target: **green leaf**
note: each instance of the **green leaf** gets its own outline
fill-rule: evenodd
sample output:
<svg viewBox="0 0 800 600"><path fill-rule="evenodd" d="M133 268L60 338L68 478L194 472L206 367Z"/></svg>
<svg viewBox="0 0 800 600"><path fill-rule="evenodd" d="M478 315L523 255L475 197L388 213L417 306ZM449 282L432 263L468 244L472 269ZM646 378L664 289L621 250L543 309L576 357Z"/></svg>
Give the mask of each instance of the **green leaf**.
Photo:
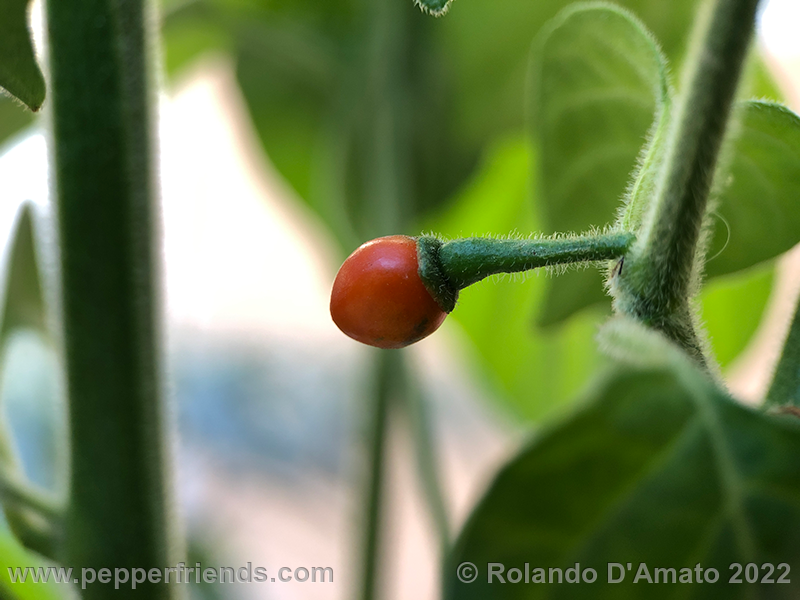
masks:
<svg viewBox="0 0 800 600"><path fill-rule="evenodd" d="M756 98L763 100L771 100L777 102L782 101L783 97L778 85L764 59L758 51L750 53L740 80L738 95L740 100L744 101Z"/></svg>
<svg viewBox="0 0 800 600"><path fill-rule="evenodd" d="M726 141L725 164L718 175L717 190L719 205L712 215L713 236L709 252L710 259L705 265L707 277L712 278L744 270L782 254L800 241L800 212L796 207L796 198L800 196L800 118L784 106L768 102L748 101L740 105L739 123L732 138ZM725 295L713 294L720 299L713 302L714 308L705 310L707 324L713 329L711 338L726 339L713 345L720 362L725 365L740 352L757 325L770 286L765 277L752 288L741 296L741 300L754 309L748 312L742 305L724 300ZM541 325L556 324L588 305L607 301L597 286L598 277L586 272L566 277L553 283L544 302L544 308L539 319ZM736 315L737 326L723 331L713 327L732 314Z"/></svg>
<svg viewBox="0 0 800 600"><path fill-rule="evenodd" d="M782 254L800 241L800 211L796 202L800 195L800 118L786 107L772 103L752 101L741 104L739 116L739 128L725 151L727 168L722 170L715 184L719 194L718 223L714 229L714 238L708 253L715 257L706 264L706 273L711 277L744 269Z"/></svg>
<svg viewBox="0 0 800 600"><path fill-rule="evenodd" d="M172 76L180 72L200 57L210 52L229 53L233 46L226 20L214 9L203 2L188 2L177 6L172 10L165 12L162 23L165 64L167 73Z"/></svg>
<svg viewBox="0 0 800 600"><path fill-rule="evenodd" d="M291 22L282 28L272 27L258 19L249 24L236 25L237 77L251 112L255 126L270 157L276 166L302 197L309 198L315 146L332 95L336 94L336 50L327 39L316 31Z"/></svg>
<svg viewBox="0 0 800 600"><path fill-rule="evenodd" d="M43 334L47 333L46 316L39 269L35 246L34 209L32 202L25 202L19 208L10 238L10 242L4 254L0 286L0 355L2 355L10 337L16 331L23 328L31 328ZM2 415L0 413L0 477L3 489L2 507L8 524L18 539L28 547L48 556L52 556L53 542L51 524L37 509L29 510L28 499L36 497L27 495L24 484L20 487L13 485L18 473L13 450L5 436ZM8 490L16 490L13 495ZM7 495L13 497L9 502Z"/></svg>
<svg viewBox="0 0 800 600"><path fill-rule="evenodd" d="M569 271L548 281L547 290L536 313L536 323L538 327L547 328L559 325L577 313L591 306L604 306L606 312L610 312L611 306L611 300L605 292L603 275L600 270L591 267L576 271Z"/></svg>
<svg viewBox="0 0 800 600"><path fill-rule="evenodd" d="M532 36L561 10L571 4L573 0L494 0L490 2L467 0L470 5L449 12L446 18L433 22L432 39L444 49L444 57L430 56L428 60L444 60L448 67L446 79L454 93L447 96L447 117L456 120L452 135L456 136L462 146L481 148L487 139L493 139L500 134L522 129L528 107L524 101ZM697 0L625 0L617 3L638 15L655 34L670 59L675 62L683 51L687 28L697 8Z"/></svg>
<svg viewBox="0 0 800 600"><path fill-rule="evenodd" d="M277 25L265 18L236 23L237 76L258 133L271 161L298 193L327 222L345 249L364 239L409 228L419 216L447 199L468 174L477 156L476 146L464 147L453 134L453 119L448 113L447 71L440 58L427 55L430 44L411 40L427 40L433 22L404 2L386 2L357 17L343 11L336 23L325 27L301 14L288 16Z"/></svg>
<svg viewBox="0 0 800 600"><path fill-rule="evenodd" d="M39 568L46 568L50 566L39 557L27 551L19 545L17 541L11 536L9 531L0 525L0 598L11 600L57 600L65 598L61 591L66 586L57 584L53 581L46 583L36 583L29 579L24 583L11 583L8 567L14 569L18 567L22 569L26 567Z"/></svg>
<svg viewBox="0 0 800 600"><path fill-rule="evenodd" d="M531 105L534 134L541 149L540 182L548 226L557 231L578 231L611 222L630 179L630 173L657 111L669 101L665 61L652 37L644 26L623 10L606 5L589 4L568 8L546 29L539 44L531 70Z"/></svg>
<svg viewBox="0 0 800 600"><path fill-rule="evenodd" d="M38 259L35 248L34 209L32 203L26 202L20 207L11 238L11 245L6 258L3 301L0 325L0 341L5 340L11 332L19 328L32 328L42 332L46 332L46 317Z"/></svg>
<svg viewBox="0 0 800 600"><path fill-rule="evenodd" d="M638 366L618 366L596 385L572 417L537 436L519 455L502 468L462 532L445 572L446 600L563 598L646 599L674 598L679 589L674 585L645 585L632 583L643 562L653 578L656 568L717 568L720 583L680 587L681 593L696 599L716 598L797 597L800 581L761 588L725 584L733 573L730 563L787 563L793 567L800 559L800 426L797 420L768 416L733 402L658 334L627 323L615 323L605 337L636 359ZM513 568L593 568L598 575L595 584L488 584L487 563L503 563L506 573ZM478 566L479 575L475 583L463 584L456 578L456 567L466 560ZM607 584L608 563L633 563L623 583Z"/></svg>
<svg viewBox="0 0 800 600"><path fill-rule="evenodd" d="M781 355L779 360L769 389L767 394L766 405L779 407L784 406L800 407L800 298L798 300L794 316L785 340Z"/></svg>
<svg viewBox="0 0 800 600"><path fill-rule="evenodd" d="M185 29L175 35L181 46L170 49L171 19L165 23L169 64L181 63L184 38L187 57L192 45L216 44L214 29L222 25L233 42L238 77L258 133L270 160L298 193L328 224L346 249L363 240L376 212L381 213L382 195L364 184L374 171L375 142L392 145L403 196L400 202L405 222L395 230L416 233L415 220L428 217L463 185L476 165L487 141L523 129L525 80L532 33L572 0L494 0L490 2L470 2L469 10L452 10L445 19L434 20L420 13L409 0L366 3L349 0L283 0L277 1L197 0L218 10L204 12L211 23L193 33ZM625 0L623 4L639 12L673 55L683 48L685 27L695 10L695 0L676 0L666 3L649 0ZM385 10L393 13L383 24L376 23L376 14ZM397 133L386 132L386 124L394 122ZM376 114L379 107L389 114Z"/></svg>
<svg viewBox="0 0 800 600"><path fill-rule="evenodd" d="M774 264L768 263L751 269L711 280L703 289L700 296L701 315L716 361L724 368L730 365L746 347L761 322L761 318L770 296L774 275Z"/></svg>
<svg viewBox="0 0 800 600"><path fill-rule="evenodd" d="M44 102L45 94L45 82L36 60L28 24L28 0L0 0L0 14L4 15L0 23L0 86L34 111L38 111Z"/></svg>
<svg viewBox="0 0 800 600"><path fill-rule="evenodd" d="M10 137L20 131L33 121L33 115L14 100L0 94L0 144L2 144Z"/></svg>
<svg viewBox="0 0 800 600"><path fill-rule="evenodd" d="M535 47L531 70L531 113L534 138L541 150L540 173L541 195L549 231L579 231L613 221L624 197L629 207L619 221L624 228L634 230L644 202L648 196L659 161L669 97L665 60L652 36L641 23L625 11L607 4L580 4L565 10L545 29ZM552 282L538 320L543 325L555 324L582 309L606 299L595 273L579 273ZM631 185L631 171L639 156ZM649 131L651 140L642 148Z"/></svg>
<svg viewBox="0 0 800 600"><path fill-rule="evenodd" d="M596 314L587 313L556 332L543 334L531 323L531 316L541 300L549 278L545 272L537 272L530 275L487 279L461 291L459 301L445 327L457 325L470 344L465 344L476 367L496 397L514 414L524 419L535 420L565 404L584 384L601 359L594 342ZM530 165L535 163L535 157L523 139L516 137L499 140L489 148L478 172L442 218L430 224L430 228L448 237L479 235L506 235L510 233L541 231L541 222L530 199Z"/></svg>

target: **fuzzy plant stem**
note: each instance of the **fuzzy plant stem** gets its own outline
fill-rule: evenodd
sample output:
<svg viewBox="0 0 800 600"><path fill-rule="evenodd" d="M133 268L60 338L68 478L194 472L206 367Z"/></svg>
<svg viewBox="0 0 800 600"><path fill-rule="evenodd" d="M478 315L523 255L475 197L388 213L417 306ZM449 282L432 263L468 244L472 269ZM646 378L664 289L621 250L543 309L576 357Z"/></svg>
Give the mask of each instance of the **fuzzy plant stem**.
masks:
<svg viewBox="0 0 800 600"><path fill-rule="evenodd" d="M682 90L668 135L666 155L656 186L654 201L637 240L625 259L625 271L610 282L617 311L629 315L663 332L681 346L701 364L705 364L701 343L695 330L689 301L702 265L698 257L710 191L720 148L754 27L758 0L716 0L701 9L682 82Z"/></svg>
<svg viewBox="0 0 800 600"><path fill-rule="evenodd" d="M625 232L546 239L520 239L465 238L444 242L437 238L426 236L418 238L417 243L420 276L429 290L445 312L451 312L455 305L458 291L494 274L520 272L543 267L618 259L626 253L634 241L633 234Z"/></svg>
<svg viewBox="0 0 800 600"><path fill-rule="evenodd" d="M155 20L147 0L48 0L53 140L62 294L63 342L70 425L71 466L63 543L58 556L65 565L81 568L156 568L162 571L178 562L172 550L175 537L168 498L170 487L166 462L161 361L157 207L153 105L155 100L152 70ZM81 593L84 600L131 597L164 600L178 597L178 586L146 581L135 589L125 585L115 591L108 584L94 583Z"/></svg>

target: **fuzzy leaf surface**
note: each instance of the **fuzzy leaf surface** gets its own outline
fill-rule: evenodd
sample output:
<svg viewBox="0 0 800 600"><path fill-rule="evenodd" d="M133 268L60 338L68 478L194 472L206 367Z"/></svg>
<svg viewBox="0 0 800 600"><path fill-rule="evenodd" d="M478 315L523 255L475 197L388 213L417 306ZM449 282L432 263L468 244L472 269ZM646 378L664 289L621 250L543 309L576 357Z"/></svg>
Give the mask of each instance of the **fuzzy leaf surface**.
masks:
<svg viewBox="0 0 800 600"><path fill-rule="evenodd" d="M502 469L466 525L445 570L445 597L449 600L596 599L655 599L675 597L678 585L645 585L632 583L641 562L647 564L652 578L655 567L694 568L697 563L719 572L719 583L681 586L691 598L795 598L800 588L800 581L790 576L791 584L753 585L728 584L731 563L798 563L800 555L800 424L796 419L769 416L737 404L666 344L652 344L652 333L622 332L622 354L628 351L638 364L617 366L593 390L572 417L540 435ZM596 583L534 585L487 583L487 562L503 563L506 569L530 567L593 568L597 573ZM607 563L633 563L623 584L607 584ZM458 581L455 568L466 560L478 566L479 578L469 585Z"/></svg>
<svg viewBox="0 0 800 600"><path fill-rule="evenodd" d="M626 188L632 166L635 162L658 107L666 103L668 93L665 74L665 62L652 37L642 25L626 12L606 5L589 4L565 10L546 31L532 66L532 115L534 131L541 148L540 181L548 226L557 231L579 231L609 223L614 215L608 206L617 206Z"/></svg>
<svg viewBox="0 0 800 600"><path fill-rule="evenodd" d="M720 190L718 213L721 217L716 222L706 272L711 277L741 270L777 256L788 250L800 241L800 210L796 201L800 196L800 117L785 107L774 103L751 101L740 105L739 130L725 151L730 160L728 168L722 171L716 184Z"/></svg>
<svg viewBox="0 0 800 600"><path fill-rule="evenodd" d="M548 231L578 231L612 222L626 190L640 201L647 194L657 167L660 144L658 124L669 103L666 62L653 37L641 23L625 11L605 4L581 4L562 12L542 34L531 67L531 109L534 138L541 149L540 187ZM557 323L585 307L603 301L604 295L599 274L588 271L568 275L553 282L538 318L542 326ZM639 165L634 171L634 183L629 186L631 169L638 161ZM650 142L642 150L648 131L652 131ZM628 227L636 220L634 214L628 218Z"/></svg>

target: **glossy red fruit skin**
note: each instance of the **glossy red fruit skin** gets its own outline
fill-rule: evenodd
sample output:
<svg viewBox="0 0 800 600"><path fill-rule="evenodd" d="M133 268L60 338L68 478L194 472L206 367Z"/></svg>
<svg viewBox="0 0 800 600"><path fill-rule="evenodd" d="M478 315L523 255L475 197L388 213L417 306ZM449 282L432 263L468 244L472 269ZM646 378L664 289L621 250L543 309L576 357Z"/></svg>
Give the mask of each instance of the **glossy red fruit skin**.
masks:
<svg viewBox="0 0 800 600"><path fill-rule="evenodd" d="M362 245L345 260L334 281L331 296L330 310L333 321L348 336L362 343L385 349L401 348L427 337L439 327L447 315L439 306L425 287L418 273L417 245L415 239L407 236L397 235L374 239Z"/></svg>

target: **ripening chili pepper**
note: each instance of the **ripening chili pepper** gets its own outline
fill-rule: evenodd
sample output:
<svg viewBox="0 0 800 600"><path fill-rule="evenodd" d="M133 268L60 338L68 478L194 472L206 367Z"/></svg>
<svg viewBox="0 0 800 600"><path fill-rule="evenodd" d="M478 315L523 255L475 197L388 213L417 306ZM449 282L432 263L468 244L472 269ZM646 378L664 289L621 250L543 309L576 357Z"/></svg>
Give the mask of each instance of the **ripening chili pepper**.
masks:
<svg viewBox="0 0 800 600"><path fill-rule="evenodd" d="M381 348L400 348L421 340L435 331L442 323L447 313L440 308L425 286L418 272L417 239L407 236L395 235L375 239L363 244L346 259L335 278L331 295L330 311L334 322L348 336L360 342Z"/></svg>

